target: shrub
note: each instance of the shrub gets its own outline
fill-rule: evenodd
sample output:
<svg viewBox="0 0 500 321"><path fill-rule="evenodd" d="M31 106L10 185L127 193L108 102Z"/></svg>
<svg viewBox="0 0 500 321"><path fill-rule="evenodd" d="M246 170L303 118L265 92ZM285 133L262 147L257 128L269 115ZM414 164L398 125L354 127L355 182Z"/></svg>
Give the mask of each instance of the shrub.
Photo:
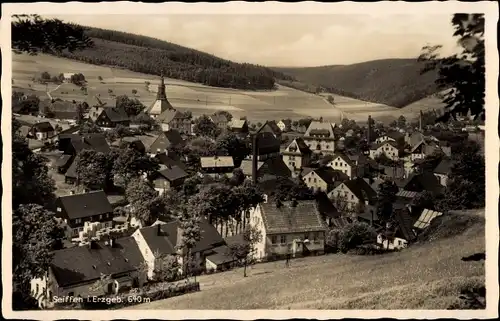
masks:
<svg viewBox="0 0 500 321"><path fill-rule="evenodd" d="M375 230L369 225L365 223L358 222L354 222L344 227L339 234L338 243L338 248L342 253L346 253L350 250L371 242L375 243L377 235Z"/></svg>

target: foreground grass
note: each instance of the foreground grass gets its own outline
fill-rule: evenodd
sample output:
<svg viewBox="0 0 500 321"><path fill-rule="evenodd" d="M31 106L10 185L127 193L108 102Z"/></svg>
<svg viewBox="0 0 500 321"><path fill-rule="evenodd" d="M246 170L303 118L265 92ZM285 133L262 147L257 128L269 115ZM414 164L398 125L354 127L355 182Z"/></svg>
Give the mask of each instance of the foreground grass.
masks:
<svg viewBox="0 0 500 321"><path fill-rule="evenodd" d="M198 277L201 284L201 292L186 295L132 307L132 309L373 309L445 309L451 304L455 302L460 290L484 283L484 262L462 262L461 257L485 250L484 221L473 225L458 235L417 245L402 252L378 256L331 255L293 260L290 268L284 268L284 262L275 262L255 265L249 271L249 276L244 279L242 269L217 274Z"/></svg>

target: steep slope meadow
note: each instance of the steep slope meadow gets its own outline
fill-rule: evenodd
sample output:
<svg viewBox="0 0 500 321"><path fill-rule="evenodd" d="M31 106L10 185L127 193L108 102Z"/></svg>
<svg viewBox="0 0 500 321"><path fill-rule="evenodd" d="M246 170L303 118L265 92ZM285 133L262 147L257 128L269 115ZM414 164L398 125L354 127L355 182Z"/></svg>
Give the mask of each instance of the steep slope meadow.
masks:
<svg viewBox="0 0 500 321"><path fill-rule="evenodd" d="M248 278L244 278L242 269L199 277L202 291L181 296L131 307L133 309L390 309L445 309L455 302L461 290L484 283L485 271L484 262L462 262L461 257L485 251L485 236L484 209L475 211L459 212L433 221L420 243L397 253L376 256L330 255L292 260L290 268L285 268L283 261L259 264L251 267Z"/></svg>

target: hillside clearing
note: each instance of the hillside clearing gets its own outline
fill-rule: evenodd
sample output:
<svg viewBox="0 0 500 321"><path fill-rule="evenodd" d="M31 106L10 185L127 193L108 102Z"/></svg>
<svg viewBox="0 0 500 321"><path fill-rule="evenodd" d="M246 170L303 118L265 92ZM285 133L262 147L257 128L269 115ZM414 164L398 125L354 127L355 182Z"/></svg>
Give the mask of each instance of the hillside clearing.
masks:
<svg viewBox="0 0 500 321"><path fill-rule="evenodd" d="M283 261L259 264L250 268L248 278L243 278L241 269L217 274L197 277L201 284L201 292L181 296L132 307L131 309L307 309L445 309L456 300L461 289L484 283L485 268L483 262L462 262L461 257L485 251L484 209L482 219L474 222L461 234L414 246L402 252L377 256L330 255L292 260L290 268L284 268Z"/></svg>
<svg viewBox="0 0 500 321"><path fill-rule="evenodd" d="M287 118L296 119L322 116L326 121L339 122L342 116L358 121L366 120L368 114L381 118L396 118L404 111L386 105L367 102L343 96L333 95L336 103L335 108L326 101L324 96L317 95L278 85L278 89L273 91L248 91L211 87L200 84L174 79L167 79L167 96L174 107L182 111L189 110L196 116L203 114L210 114L216 111L225 110L230 112L237 118L245 116L252 122L262 122L266 120ZM154 102L159 81L157 76L148 75L113 67L92 65L68 59L45 55L30 56L13 54L13 77L15 90L21 90L37 94L42 99L48 99L46 90L51 91L51 97L66 100L87 101L91 105L95 104L94 95L99 95L101 100L105 102L113 102L116 95L123 95L134 96L147 106ZM80 72L84 74L88 83L88 95L84 95L80 88L72 84L64 84L55 90L57 86L53 85L32 84L31 79L45 70L52 75L57 75L61 73ZM133 88L137 91L137 95L132 95ZM150 82L149 88L145 85L146 80ZM416 115L419 111L411 111ZM114 94L108 93L109 88ZM100 75L102 81L97 80Z"/></svg>

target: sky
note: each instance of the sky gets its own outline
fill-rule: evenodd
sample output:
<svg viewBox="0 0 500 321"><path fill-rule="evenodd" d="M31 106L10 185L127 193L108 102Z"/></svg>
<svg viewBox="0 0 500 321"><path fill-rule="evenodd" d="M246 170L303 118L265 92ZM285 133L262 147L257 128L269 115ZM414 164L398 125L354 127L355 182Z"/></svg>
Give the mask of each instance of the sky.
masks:
<svg viewBox="0 0 500 321"><path fill-rule="evenodd" d="M428 44L443 44L442 54L448 54L456 51L456 39L452 37L451 16L446 14L382 15L327 14L323 15L238 15L110 15L76 15L45 16L84 25L133 33L152 37L213 54L217 56L237 62L244 62L270 66L281 66L298 67L351 64L372 60L392 58L416 58L420 53L422 47Z"/></svg>

